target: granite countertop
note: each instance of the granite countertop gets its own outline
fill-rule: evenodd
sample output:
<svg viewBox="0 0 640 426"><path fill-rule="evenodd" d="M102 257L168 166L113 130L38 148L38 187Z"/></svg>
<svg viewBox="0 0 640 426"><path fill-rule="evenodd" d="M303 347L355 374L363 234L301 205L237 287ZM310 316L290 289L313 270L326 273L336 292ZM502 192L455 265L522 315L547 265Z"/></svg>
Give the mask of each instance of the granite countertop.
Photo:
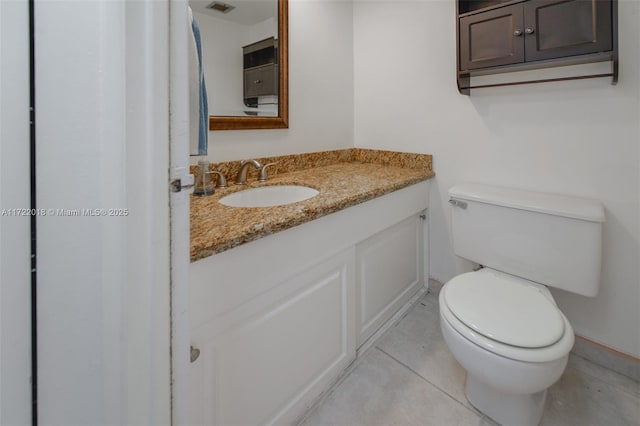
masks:
<svg viewBox="0 0 640 426"><path fill-rule="evenodd" d="M191 247L190 254L192 262L315 219L433 177L430 155L409 154L357 149L327 152L338 153L335 164L314 165L313 154L307 154L304 163L311 168L297 168L290 165L293 156L282 157L286 172L271 176L267 182L261 183L250 175L247 186L233 185L233 175L227 175L229 188L217 189L214 195L202 197L191 196ZM318 190L319 194L307 200L280 206L252 208L229 207L217 202L221 197L241 190L266 185L304 185ZM263 165L279 158L259 159ZM210 168L218 170L224 168L222 163ZM398 156L407 158L412 161L398 161Z"/></svg>

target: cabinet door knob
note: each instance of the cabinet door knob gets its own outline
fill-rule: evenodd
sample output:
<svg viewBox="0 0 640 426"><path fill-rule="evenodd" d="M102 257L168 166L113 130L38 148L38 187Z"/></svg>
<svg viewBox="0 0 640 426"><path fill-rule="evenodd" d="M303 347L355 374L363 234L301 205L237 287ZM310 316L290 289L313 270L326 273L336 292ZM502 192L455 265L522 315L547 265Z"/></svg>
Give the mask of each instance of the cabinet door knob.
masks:
<svg viewBox="0 0 640 426"><path fill-rule="evenodd" d="M529 27L525 29L525 33L528 34L532 34L534 33L534 29L530 27Z"/></svg>
<svg viewBox="0 0 640 426"><path fill-rule="evenodd" d="M522 35L522 31L520 29L516 29L515 31L514 29L513 35L517 37L517 36L521 36Z"/></svg>
<svg viewBox="0 0 640 426"><path fill-rule="evenodd" d="M194 347L195 346L190 346L190 362L192 363L196 361L199 357L200 355L200 351L199 349Z"/></svg>

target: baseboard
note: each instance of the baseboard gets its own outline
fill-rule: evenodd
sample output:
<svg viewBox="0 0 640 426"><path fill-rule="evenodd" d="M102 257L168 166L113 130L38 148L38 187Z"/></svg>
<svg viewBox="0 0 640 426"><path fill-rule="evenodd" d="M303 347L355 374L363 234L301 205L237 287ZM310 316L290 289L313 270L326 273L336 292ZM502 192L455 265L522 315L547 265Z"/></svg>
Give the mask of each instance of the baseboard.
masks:
<svg viewBox="0 0 640 426"><path fill-rule="evenodd" d="M576 338L572 353L594 363L628 377L633 380L640 382L640 359L628 354L619 351L580 335L576 335Z"/></svg>

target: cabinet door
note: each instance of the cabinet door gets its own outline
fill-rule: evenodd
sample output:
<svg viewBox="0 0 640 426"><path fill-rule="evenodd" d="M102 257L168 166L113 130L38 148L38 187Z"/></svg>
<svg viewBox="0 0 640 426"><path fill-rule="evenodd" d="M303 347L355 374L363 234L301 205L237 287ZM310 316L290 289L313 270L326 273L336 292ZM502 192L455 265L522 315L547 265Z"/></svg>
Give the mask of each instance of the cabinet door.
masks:
<svg viewBox="0 0 640 426"><path fill-rule="evenodd" d="M460 18L460 63L461 71L466 70L519 63L524 62L523 20L522 4L509 6Z"/></svg>
<svg viewBox="0 0 640 426"><path fill-rule="evenodd" d="M600 52L612 50L612 4L610 0L531 0L524 4L526 61L533 61Z"/></svg>
<svg viewBox="0 0 640 426"><path fill-rule="evenodd" d="M252 98L260 96L274 95L278 95L278 66L271 64L272 65L263 66L250 69L244 71L244 98Z"/></svg>
<svg viewBox="0 0 640 426"><path fill-rule="evenodd" d="M258 87L260 76L259 69L255 69L244 70L244 98L253 98L258 96Z"/></svg>
<svg viewBox="0 0 640 426"><path fill-rule="evenodd" d="M415 215L387 229L357 245L356 250L356 296L358 300L356 312L357 320L357 345L360 346L394 315L419 289L424 283L423 229L425 222L419 215Z"/></svg>
<svg viewBox="0 0 640 426"><path fill-rule="evenodd" d="M250 299L233 309L212 318L191 330L192 344L201 351L198 359L190 365L190 423L196 425L248 425L291 424L343 371L355 357L354 318L354 251L352 247L276 285L266 292ZM256 280L262 279L258 270ZM208 303L203 299L200 304Z"/></svg>
<svg viewBox="0 0 640 426"><path fill-rule="evenodd" d="M259 96L278 95L278 67L275 65L270 65L261 68L259 74L258 95Z"/></svg>

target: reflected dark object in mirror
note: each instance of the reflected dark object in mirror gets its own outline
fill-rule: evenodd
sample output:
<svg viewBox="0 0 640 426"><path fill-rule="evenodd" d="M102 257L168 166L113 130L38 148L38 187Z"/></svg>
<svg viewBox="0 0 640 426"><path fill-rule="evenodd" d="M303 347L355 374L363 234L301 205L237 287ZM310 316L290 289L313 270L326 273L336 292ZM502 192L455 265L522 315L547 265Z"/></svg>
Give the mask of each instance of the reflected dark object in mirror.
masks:
<svg viewBox="0 0 640 426"><path fill-rule="evenodd" d="M243 68L246 69L268 64L277 64L277 46L273 37L271 37L243 47Z"/></svg>
<svg viewBox="0 0 640 426"><path fill-rule="evenodd" d="M243 47L243 102L246 107L253 108L257 108L261 106L277 104L279 71L277 57L277 41L272 37L268 38ZM277 116L277 111L264 111L270 116ZM247 115L260 115L257 109L254 113ZM271 98L265 100L267 96Z"/></svg>

